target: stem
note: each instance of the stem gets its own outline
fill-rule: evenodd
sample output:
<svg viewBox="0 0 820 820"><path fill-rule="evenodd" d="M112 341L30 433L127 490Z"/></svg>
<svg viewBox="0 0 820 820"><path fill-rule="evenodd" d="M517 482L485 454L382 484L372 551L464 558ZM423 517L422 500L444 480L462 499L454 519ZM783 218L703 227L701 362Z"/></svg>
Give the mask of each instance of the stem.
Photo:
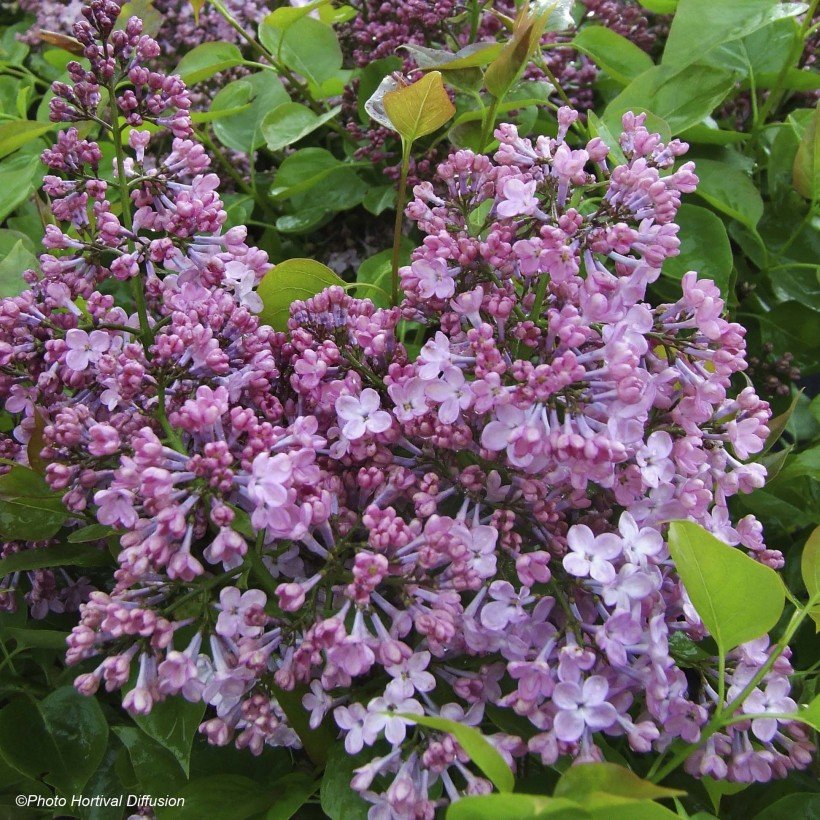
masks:
<svg viewBox="0 0 820 820"><path fill-rule="evenodd" d="M549 281L551 277L546 273L542 273L541 278L538 284L533 305L529 315L533 321L538 322L540 319L540 315Z"/></svg>
<svg viewBox="0 0 820 820"><path fill-rule="evenodd" d="M107 86L110 103L110 115L112 134L116 157L118 182L120 191L122 224L127 231L132 232L131 201L125 172L124 153L122 143L122 130L119 121L114 80L110 79ZM137 275L130 281L138 315L141 333L146 339L150 331L142 275ZM133 247L130 240L129 248Z"/></svg>
<svg viewBox="0 0 820 820"><path fill-rule="evenodd" d="M405 202L406 198L407 180L412 146L411 142L403 141L403 146L399 185L397 197L391 269L392 273L392 305L396 306L399 302L399 277L398 273Z"/></svg>
<svg viewBox="0 0 820 820"><path fill-rule="evenodd" d="M244 39L248 42L255 51L265 58L269 58L270 56L266 49L257 41L255 37L246 30L233 16L220 0L211 0L211 4L236 32Z"/></svg>
<svg viewBox="0 0 820 820"><path fill-rule="evenodd" d="M486 111L482 128L481 140L482 152L486 152L491 141L494 126L499 106L501 102L500 98L493 97L491 104Z"/></svg>
<svg viewBox="0 0 820 820"><path fill-rule="evenodd" d="M245 62L246 65L253 65L266 70L274 70L283 77L297 89L307 105L316 113L323 114L328 110L312 98L307 83L298 79L288 67L282 63L278 56L271 52L238 22L220 0L211 0L212 5L237 33L251 46L253 50L263 58L270 61L271 65L257 63ZM325 124L339 135L351 142L356 142L351 134L339 124L331 120Z"/></svg>
<svg viewBox="0 0 820 820"><path fill-rule="evenodd" d="M203 582L199 584L192 590L181 597L168 607L168 614L172 613L180 608L184 604L201 593L216 586L222 582L237 575L241 571L241 567L237 567L233 569L207 579Z"/></svg>
<svg viewBox="0 0 820 820"><path fill-rule="evenodd" d="M166 413L165 390L164 382L158 381L157 388L157 397L158 401L157 410L157 416L169 442L173 448L179 452L188 455L188 450L184 445L176 430L171 426Z"/></svg>
<svg viewBox="0 0 820 820"><path fill-rule="evenodd" d="M719 714L723 708L725 701L725 685L726 663L726 656L722 649L719 646L718 669L718 708L717 713Z"/></svg>
<svg viewBox="0 0 820 820"><path fill-rule="evenodd" d="M761 125L765 123L770 114L779 106L785 93L782 86L789 71L799 59L803 49L806 36L812 25L813 18L817 10L819 0L811 0L809 7L806 12L801 27L797 45L795 47L796 54L786 61L778 74L776 81L762 107L759 120Z"/></svg>
<svg viewBox="0 0 820 820"><path fill-rule="evenodd" d="M710 737L731 721L735 712L740 708L747 697L765 677L786 648L804 620L820 601L820 593L816 593L808 602L805 607L795 612L781 637L775 645L766 662L750 680L741 692L723 709L720 704L715 714L702 732L699 740L686 746L674 755L670 761L656 772L650 772L648 779L655 783L661 782L679 766Z"/></svg>
<svg viewBox="0 0 820 820"><path fill-rule="evenodd" d="M276 592L277 584L262 560L262 549L265 531L262 530L258 532L256 544L248 549L245 557L245 561L259 582L260 585L270 597L276 598Z"/></svg>
<svg viewBox="0 0 820 820"><path fill-rule="evenodd" d="M242 191L247 195L252 197L270 223L261 223L268 227L275 219L275 215L267 202L257 189L249 185L211 137L206 127L196 133L208 147L219 163Z"/></svg>
<svg viewBox="0 0 820 820"><path fill-rule="evenodd" d="M469 16L470 24L469 43L474 43L476 39L480 20L480 7L479 0L471 0Z"/></svg>

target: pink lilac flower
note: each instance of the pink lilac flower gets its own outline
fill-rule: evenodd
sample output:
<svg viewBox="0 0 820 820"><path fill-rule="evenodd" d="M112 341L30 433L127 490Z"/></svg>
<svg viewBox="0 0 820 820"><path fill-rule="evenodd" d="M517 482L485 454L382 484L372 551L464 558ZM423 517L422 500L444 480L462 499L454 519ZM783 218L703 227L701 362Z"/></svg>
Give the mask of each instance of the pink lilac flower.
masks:
<svg viewBox="0 0 820 820"><path fill-rule="evenodd" d="M380 409L380 398L377 392L371 388L365 388L358 397L352 396L341 396L336 401L336 411L343 422L342 433L348 440L353 441L357 440L369 433L375 434L382 433L389 429L392 423L391 417L389 413Z"/></svg>
<svg viewBox="0 0 820 820"><path fill-rule="evenodd" d="M574 682L558 682L552 693L552 700L558 710L555 719L555 732L558 739L568 743L579 740L587 728L595 732L607 728L615 722L617 714L614 706L606 700L609 688L606 679L598 675L592 675L581 684Z"/></svg>
<svg viewBox="0 0 820 820"><path fill-rule="evenodd" d="M681 516L728 537L757 560L776 565L753 518L732 527L727 500L762 484L765 467L740 461L738 449L765 435L770 409L751 389L732 388L746 361L743 329L725 318L721 294L709 280L687 276L677 301L652 306L645 292L678 247L676 216L681 196L697 184L691 165L677 163L687 146L648 133L643 116L625 115L620 140L625 162L614 164L601 140L566 146L573 112L560 112L558 136L531 141L502 124L494 157L459 150L442 164L407 209L424 239L401 272L402 304L384 310L335 286L292 304L286 329L275 332L250 309L246 268L257 282L271 268L264 253L246 244L245 229L224 230L226 215L204 151L191 137L188 93L177 79L143 77L142 64L158 51L134 21L115 33L119 4L96 0L75 34L91 52L110 40L119 114L132 124L147 121L171 133L171 145L128 139L125 201L107 187L101 148L69 126L44 155L55 216L39 273L26 273L27 291L0 301L0 399L17 409L2 452L23 465L41 435L47 480L69 513L66 532L82 517L117 528L117 568L102 590L78 584L69 597L48 590L57 574L3 578L0 604L9 609L25 589L33 612L80 606L65 661L85 665L75 684L84 695L137 682L123 703L141 715L166 698L187 697L208 707L200 729L208 742L250 750L301 745L275 693L303 691L314 724L331 711L348 752L370 754L351 784L382 812L429 817L431 788L440 786L446 802L489 788L451 736L415 723L412 716L443 714L480 724L512 768L532 752L546 762L597 758L602 731L642 754L698 734L717 708L718 658L706 655L695 686L674 649L677 640L701 641L706 631L687 597L664 543L669 519ZM778 718L777 731L765 741L742 721L711 737L686 763L698 775L773 777L810 763L812 744L800 724ZM71 82L57 86L51 115L66 123L105 118L100 89L112 64L93 55L89 71L71 67ZM729 692L744 685L767 663L773 648L765 641L739 646L724 659ZM111 343L79 371L66 364L68 331L105 332ZM425 299L412 264L445 259L453 296ZM493 730L491 716L509 709L532 728L520 735ZM511 179L529 211L527 216L499 214ZM402 340L409 321L426 333L418 356ZM777 686L760 709L780 708L789 694ZM787 681L792 665L783 654L769 673ZM125 278L141 305L112 296ZM478 207L489 216L480 233L468 218ZM75 208L76 188L95 202L91 208ZM39 545L11 542L3 555Z"/></svg>

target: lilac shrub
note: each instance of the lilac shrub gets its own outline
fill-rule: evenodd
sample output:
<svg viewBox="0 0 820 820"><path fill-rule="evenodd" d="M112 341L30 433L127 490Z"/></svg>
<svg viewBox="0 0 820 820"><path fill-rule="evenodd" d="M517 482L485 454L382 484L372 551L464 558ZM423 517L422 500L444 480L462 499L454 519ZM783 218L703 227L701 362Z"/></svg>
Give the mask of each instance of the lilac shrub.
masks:
<svg viewBox="0 0 820 820"><path fill-rule="evenodd" d="M434 179L419 184L407 212L424 238L401 273L403 302L382 310L336 286L293 304L284 333L261 322L257 285L270 267L265 253L247 245L244 228L228 229L207 154L191 137L188 93L180 79L143 68L159 49L135 17L113 32L120 7L114 0L92 0L74 29L91 69L70 65L72 85L55 85L54 121L96 123L117 148L112 176L100 144L69 126L43 156L55 224L47 227L41 274L27 273L28 291L0 302L1 395L16 419L15 442L30 441L41 418L47 480L78 524L98 523L120 541L114 578L88 594L68 642L67 662L81 667L75 685L82 694L122 690L125 710L143 716L169 697L208 705L200 730L210 743L261 752L267 746L300 748L303 738L289 714L296 693L314 729L333 727L350 755L363 755L351 786L372 804L371 817L433 817L434 806L491 790L452 735L416 724L414 716L438 716L474 726L499 713L527 730L491 732L489 740L513 769L529 754L546 763L602 760L601 738L620 738L635 754L662 753L677 741L696 742L710 718L761 672L744 708L758 717L713 731L686 764L692 774L742 782L765 781L809 765L812 747L804 726L779 715L791 712L788 651L771 664L768 637L739 645L722 665L707 653L696 673L680 657L707 634L669 557L669 519L688 518L772 568L783 563L751 514L733 523L727 500L762 485L766 468L751 460L768 437L769 406L748 387L734 386L745 367L744 328L724 318L724 300L714 283L688 271L678 301L653 307L644 294L679 245L676 210L698 182L691 162L673 168L688 146L647 132L643 115L626 114L617 147L595 138L578 149L566 140L578 112L560 109L558 138L525 139L510 125L499 126L494 157L459 150L438 166ZM173 138L169 153L152 157L145 123L167 129ZM25 449L6 446L25 465Z"/></svg>

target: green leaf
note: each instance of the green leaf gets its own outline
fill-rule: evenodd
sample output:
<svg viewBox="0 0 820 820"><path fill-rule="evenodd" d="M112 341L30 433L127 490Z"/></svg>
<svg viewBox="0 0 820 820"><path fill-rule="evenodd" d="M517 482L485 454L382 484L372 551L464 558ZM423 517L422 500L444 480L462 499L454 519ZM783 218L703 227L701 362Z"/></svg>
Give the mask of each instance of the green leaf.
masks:
<svg viewBox="0 0 820 820"><path fill-rule="evenodd" d="M259 27L259 38L263 45L290 69L305 78L316 88L336 75L342 67L343 57L337 36L330 26L310 16L303 16L283 28L270 24L268 17Z"/></svg>
<svg viewBox="0 0 820 820"><path fill-rule="evenodd" d="M690 143L696 143L712 145L727 145L741 143L749 139L750 135L741 132L721 129L708 117L702 122L683 130L680 135L682 139Z"/></svg>
<svg viewBox="0 0 820 820"><path fill-rule="evenodd" d="M594 820L679 820L679 815L656 803L650 802L637 802L619 803L610 796L608 801L605 796L599 799L599 804L594 807L590 808L590 817Z"/></svg>
<svg viewBox="0 0 820 820"><path fill-rule="evenodd" d="M298 736L302 743L304 749L313 764L319 768L323 767L326 763L328 750L333 742L334 738L328 726L321 722L316 728L310 726L309 714L303 705L303 699L309 690L304 684L299 684L291 690L285 690L271 683L271 692L275 698L286 717L289 725Z"/></svg>
<svg viewBox="0 0 820 820"><path fill-rule="evenodd" d="M362 205L367 211L375 216L379 215L385 211L395 207L396 203L396 190L393 184L385 186L372 187L365 193Z"/></svg>
<svg viewBox="0 0 820 820"><path fill-rule="evenodd" d="M314 778L304 773L295 772L287 775L274 783L272 789L275 796L273 804L265 816L265 820L289 820L294 817L315 792L319 789L321 781Z"/></svg>
<svg viewBox="0 0 820 820"><path fill-rule="evenodd" d="M124 30L130 18L136 16L142 21L143 25L142 33L150 37L155 37L159 32L163 22L163 16L153 5L152 0L130 0L123 4L115 26L116 30Z"/></svg>
<svg viewBox="0 0 820 820"><path fill-rule="evenodd" d="M53 536L70 514L62 504L61 495L53 492L40 474L23 466L15 465L4 475L0 476L0 536L13 540L33 541L44 540ZM26 561L17 554L0 561L0 572L7 562ZM6 572L14 571L9 568Z"/></svg>
<svg viewBox="0 0 820 820"><path fill-rule="evenodd" d="M543 818L551 820L588 820L591 816L585 809L570 800L539 795L505 793L465 797L450 805L447 810L446 820L539 820Z"/></svg>
<svg viewBox="0 0 820 820"><path fill-rule="evenodd" d="M795 820L816 820L820 813L820 794L813 792L800 792L787 795L768 806L759 813L755 815L754 820Z"/></svg>
<svg viewBox="0 0 820 820"><path fill-rule="evenodd" d="M340 105L319 116L306 106L293 102L288 102L278 106L267 114L261 124L261 130L270 151L278 151L300 140L334 118L342 110Z"/></svg>
<svg viewBox="0 0 820 820"><path fill-rule="evenodd" d="M10 766L23 774L38 779L42 777L57 788L65 796L79 794L102 760L107 745L108 727L100 707L94 699L82 696L71 685L58 689L39 702L27 697L14 700L0 711L0 754Z"/></svg>
<svg viewBox="0 0 820 820"><path fill-rule="evenodd" d="M234 43L220 42L207 42L199 45L184 55L178 64L175 70L181 77L186 84L191 85L207 79L219 72L224 71L242 64L244 59L238 47Z"/></svg>
<svg viewBox="0 0 820 820"><path fill-rule="evenodd" d="M37 258L28 250L27 243L24 239L18 239L7 255L0 262L0 298L19 295L22 291L28 288L28 284L24 280L22 275L25 270L37 268Z"/></svg>
<svg viewBox="0 0 820 820"><path fill-rule="evenodd" d="M102 762L87 783L82 796L89 797L106 798L113 801L121 796L126 790L117 773L117 761L123 752L122 747L116 738L110 738ZM106 806L91 806L79 808L79 816L84 820L122 820L123 813L122 808L115 805Z"/></svg>
<svg viewBox="0 0 820 820"><path fill-rule="evenodd" d="M68 633L46 629L29 629L10 627L0 628L0 632L4 639L8 638L14 640L19 648L51 649L65 651Z"/></svg>
<svg viewBox="0 0 820 820"><path fill-rule="evenodd" d="M662 60L663 65L688 65L717 46L742 38L779 19L796 15L806 8L802 3L780 3L776 0L732 0L728 2L716 2L712 0L680 0L668 36Z"/></svg>
<svg viewBox="0 0 820 820"><path fill-rule="evenodd" d="M708 209L693 205L685 204L679 210L676 220L680 226L680 254L665 261L663 267L663 274L678 280L689 270L697 270L699 277L712 279L719 288L723 296L727 297L733 262L731 246L722 220Z"/></svg>
<svg viewBox="0 0 820 820"><path fill-rule="evenodd" d="M380 307L389 307L391 303L390 295L392 276L392 249L379 252L363 261L358 270L356 280L357 284L365 284L373 287L363 287L357 290L357 297L362 298L368 298ZM410 254L413 249L413 244L404 237L400 247L399 262L400 266L409 264Z"/></svg>
<svg viewBox="0 0 820 820"><path fill-rule="evenodd" d="M315 10L328 4L331 0L314 0L298 7L286 6L278 8L265 17L264 22L267 26L282 30L286 29L305 16L310 14Z"/></svg>
<svg viewBox="0 0 820 820"><path fill-rule="evenodd" d="M808 704L801 707L796 715L797 719L813 727L816 731L820 732L820 695L818 695Z"/></svg>
<svg viewBox="0 0 820 820"><path fill-rule="evenodd" d="M173 697L155 704L149 715L132 715L134 722L149 736L172 754L187 777L189 773L190 756L193 742L206 706L201 702L191 703L180 697Z"/></svg>
<svg viewBox="0 0 820 820"><path fill-rule="evenodd" d="M411 55L421 70L438 69L445 71L457 71L484 66L496 58L503 48L503 43L487 42L477 42L464 47L455 53L444 50L431 48L408 43L400 47Z"/></svg>
<svg viewBox="0 0 820 820"><path fill-rule="evenodd" d="M803 390L799 390L794 393L792 401L788 409L781 414L771 419L767 425L769 432L762 452L765 454L779 441L785 431L792 416L803 394Z"/></svg>
<svg viewBox="0 0 820 820"><path fill-rule="evenodd" d="M342 163L327 150L320 148L304 148L286 158L282 163L274 179L274 184L269 193L272 199L286 199L308 190L320 182L324 181L329 175L345 167Z"/></svg>
<svg viewBox="0 0 820 820"><path fill-rule="evenodd" d="M670 526L668 540L671 554L692 603L704 624L716 641L723 655L737 646L767 634L779 620L785 600L783 583L774 570L753 560L739 549L726 544L698 525L688 521L673 521ZM749 601L754 601L754 606L749 606Z"/></svg>
<svg viewBox="0 0 820 820"><path fill-rule="evenodd" d="M157 809L158 820L243 820L260 815L270 807L276 795L268 787L264 787L250 778L234 774L221 774L206 778L193 780L172 796L184 798L184 806Z"/></svg>
<svg viewBox="0 0 820 820"><path fill-rule="evenodd" d="M0 62L13 66L21 66L29 53L29 46L20 40L19 35L24 34L30 30L31 25L28 21L24 21L11 26L3 26L2 36L0 36Z"/></svg>
<svg viewBox="0 0 820 820"><path fill-rule="evenodd" d="M803 580L810 598L820 593L820 526L813 530L804 546L801 558L801 572ZM818 632L820 632L820 603L813 608L810 615L815 622Z"/></svg>
<svg viewBox="0 0 820 820"><path fill-rule="evenodd" d="M610 154L613 158L616 165L625 165L627 161L620 146L618 138L604 121L599 118L591 109L588 113L588 121L592 136L597 136L610 148Z"/></svg>
<svg viewBox="0 0 820 820"><path fill-rule="evenodd" d="M135 726L113 726L113 731L126 748L136 777L142 790L150 794L170 793L175 794L182 786L186 780L170 751L169 751Z"/></svg>
<svg viewBox="0 0 820 820"><path fill-rule="evenodd" d="M588 56L621 85L626 85L645 71L653 67L653 63L649 55L629 40L610 29L603 26L584 26L574 38L572 44L575 48Z"/></svg>
<svg viewBox="0 0 820 820"><path fill-rule="evenodd" d="M39 141L35 141L31 146L27 146L14 155L0 162L0 190L5 192L0 203L0 221L4 220L22 203L28 199L42 179L43 168L39 156L43 146Z"/></svg>
<svg viewBox="0 0 820 820"><path fill-rule="evenodd" d="M818 199L820 195L820 104L819 102L799 144L795 157L793 169L793 182L795 189L802 196L813 201Z"/></svg>
<svg viewBox="0 0 820 820"><path fill-rule="evenodd" d="M410 85L385 93L382 101L385 112L392 125L406 143L410 144L418 139L435 131L446 123L455 113L455 109L443 85L441 72L432 71Z"/></svg>
<svg viewBox="0 0 820 820"><path fill-rule="evenodd" d="M7 156L30 141L54 129L55 124L18 119L0 122L0 158Z"/></svg>
<svg viewBox="0 0 820 820"><path fill-rule="evenodd" d="M612 763L590 763L573 765L563 773L554 791L554 797L564 797L582 803L592 794L605 794L636 801L665 799L674 797L685 796L686 793L679 790L662 787L642 779L629 770Z"/></svg>
<svg viewBox="0 0 820 820"><path fill-rule="evenodd" d="M95 541L106 538L118 532L110 526L98 524L92 524L74 531L69 534L66 540L70 543L85 543Z"/></svg>
<svg viewBox="0 0 820 820"><path fill-rule="evenodd" d="M442 717L405 714L404 717L422 726L451 734L475 764L500 792L512 792L514 785L514 776L503 757L478 729Z"/></svg>
<svg viewBox="0 0 820 820"><path fill-rule="evenodd" d="M715 208L746 225L751 230L755 230L764 210L763 200L755 184L744 172L724 162L699 158L696 162L696 172L700 180L696 193Z"/></svg>
<svg viewBox="0 0 820 820"><path fill-rule="evenodd" d="M344 4L337 6L333 6L327 4L318 6L318 14L321 21L329 25L340 25L353 19L359 14L358 10L352 6Z"/></svg>
<svg viewBox="0 0 820 820"><path fill-rule="evenodd" d="M701 782L709 797L715 811L719 813L721 800L723 796L730 796L738 793L748 788L750 784L727 781L719 781L709 777L702 777Z"/></svg>
<svg viewBox="0 0 820 820"><path fill-rule="evenodd" d="M296 213L290 214L285 214L277 218L275 226L277 232L285 234L304 234L316 229L327 219L329 213L326 208L320 206L315 208L302 209L297 207Z"/></svg>
<svg viewBox="0 0 820 820"><path fill-rule="evenodd" d="M367 820L369 805L350 786L354 770L370 761L373 753L368 751L354 755L349 755L342 744L338 743L330 748L320 787L320 798L321 808L331 820Z"/></svg>
<svg viewBox="0 0 820 820"><path fill-rule="evenodd" d="M685 66L669 65L655 66L634 79L607 107L604 118L613 133L620 133L621 116L628 111L653 113L667 122L673 135L699 123L713 112L734 87L735 73L712 66L694 64Z"/></svg>
<svg viewBox="0 0 820 820"><path fill-rule="evenodd" d="M640 0L640 5L644 8L657 14L673 14L677 8L678 0Z"/></svg>
<svg viewBox="0 0 820 820"><path fill-rule="evenodd" d="M279 330L284 330L287 326L291 304L295 301L308 299L331 285L344 285L344 281L328 267L312 259L296 258L278 263L269 273L264 276L257 289L264 306L260 314L260 320Z"/></svg>
<svg viewBox="0 0 820 820"><path fill-rule="evenodd" d="M300 193L293 197L292 202L294 208L297 212L305 209L318 208L327 211L335 211L344 210L360 205L369 189L368 184L356 173L350 165L344 165L335 172L329 175L321 187L321 197L317 198L313 192Z"/></svg>
<svg viewBox="0 0 820 820"><path fill-rule="evenodd" d="M244 107L241 113L219 118L214 121L213 130L218 139L228 148L246 153L250 153L264 145L265 141L261 131L261 122L270 110L290 100L280 80L270 71L261 71L228 84L217 93L212 102L211 110L217 112L227 109Z"/></svg>
<svg viewBox="0 0 820 820"><path fill-rule="evenodd" d="M816 331L816 315L812 309L804 304L793 301L776 304L770 311L760 314L755 314L754 318L760 323L762 341L773 344L773 352L779 356L787 352L793 352L795 365L810 372L817 367L818 360L815 352L820 345L820 335Z"/></svg>

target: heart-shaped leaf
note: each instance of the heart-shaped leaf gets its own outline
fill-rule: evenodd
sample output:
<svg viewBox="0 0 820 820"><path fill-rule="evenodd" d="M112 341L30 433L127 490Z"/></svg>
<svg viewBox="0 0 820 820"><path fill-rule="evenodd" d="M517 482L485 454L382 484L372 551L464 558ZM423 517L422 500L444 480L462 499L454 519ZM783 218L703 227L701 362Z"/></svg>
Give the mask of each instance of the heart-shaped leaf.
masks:
<svg viewBox="0 0 820 820"><path fill-rule="evenodd" d="M431 71L415 83L386 92L382 100L384 110L392 126L406 143L411 143L418 139L435 131L446 123L455 113L455 109L443 85L441 72Z"/></svg>
<svg viewBox="0 0 820 820"><path fill-rule="evenodd" d="M670 552L692 603L706 627L714 638L723 655L737 646L765 635L779 620L785 600L783 583L775 571L749 557L740 549L722 542L706 530L693 522L680 520L671 522L668 537Z"/></svg>

